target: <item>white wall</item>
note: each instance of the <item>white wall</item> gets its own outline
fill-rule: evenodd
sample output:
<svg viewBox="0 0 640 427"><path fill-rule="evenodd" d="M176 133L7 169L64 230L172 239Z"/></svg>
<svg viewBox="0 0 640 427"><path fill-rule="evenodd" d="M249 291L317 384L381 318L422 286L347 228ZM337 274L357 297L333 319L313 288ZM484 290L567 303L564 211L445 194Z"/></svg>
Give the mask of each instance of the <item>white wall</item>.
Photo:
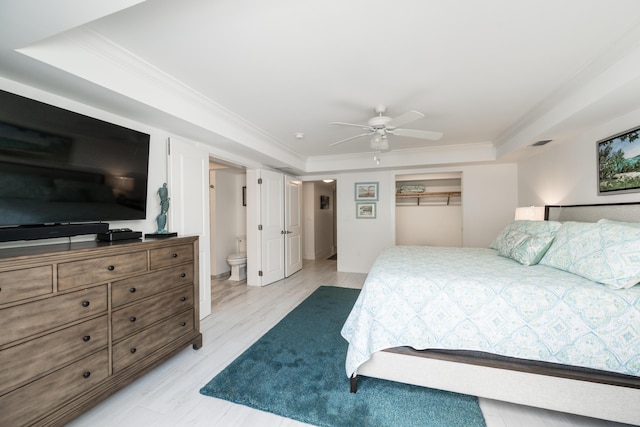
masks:
<svg viewBox="0 0 640 427"><path fill-rule="evenodd" d="M640 110L636 110L623 116L585 130L580 135L556 141L535 149L539 153L518 163L518 206L555 204L614 203L640 201L640 193L597 196L597 155L596 142L600 140L634 127L640 125Z"/></svg>
<svg viewBox="0 0 640 427"><path fill-rule="evenodd" d="M515 209L517 205L517 176L518 166L514 163L480 166L470 166L462 168L463 247L488 247L502 229L514 219Z"/></svg>
<svg viewBox="0 0 640 427"><path fill-rule="evenodd" d="M403 205L396 207L396 245L422 245L435 246L458 247L462 246L462 205L419 205Z"/></svg>
<svg viewBox="0 0 640 427"><path fill-rule="evenodd" d="M338 210L337 214L338 254L337 267L338 271L356 272L367 273L373 262L382 249L395 245L395 179L393 174L388 171L377 171L379 172L345 173L338 175L336 193ZM355 188L355 182L379 182L376 218L356 219Z"/></svg>

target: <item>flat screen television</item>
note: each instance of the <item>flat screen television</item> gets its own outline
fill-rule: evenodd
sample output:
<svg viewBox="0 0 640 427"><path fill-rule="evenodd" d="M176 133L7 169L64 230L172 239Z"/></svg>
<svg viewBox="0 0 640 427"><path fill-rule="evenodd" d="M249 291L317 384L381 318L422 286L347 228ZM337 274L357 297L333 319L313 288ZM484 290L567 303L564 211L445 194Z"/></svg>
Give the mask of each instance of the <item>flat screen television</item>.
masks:
<svg viewBox="0 0 640 427"><path fill-rule="evenodd" d="M150 135L4 91L0 91L0 231L8 227L33 227L59 224L100 223L111 221L138 220L146 218L148 166Z"/></svg>

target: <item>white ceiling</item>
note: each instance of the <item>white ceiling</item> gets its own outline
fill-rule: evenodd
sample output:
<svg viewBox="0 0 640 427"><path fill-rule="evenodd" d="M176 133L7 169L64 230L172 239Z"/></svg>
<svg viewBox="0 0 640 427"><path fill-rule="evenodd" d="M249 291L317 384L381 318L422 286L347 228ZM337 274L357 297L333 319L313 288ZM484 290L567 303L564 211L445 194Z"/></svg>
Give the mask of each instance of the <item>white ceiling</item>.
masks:
<svg viewBox="0 0 640 427"><path fill-rule="evenodd" d="M20 82L231 151L261 163L309 174L341 170L507 160L531 153L530 144L541 139L553 139L555 144L584 128L640 108L640 1L634 0L297 0L120 0L116 1L72 0L0 0L0 76ZM381 165L374 164L368 138L358 138L333 147L328 144L362 132L358 129L328 125L334 121L365 124L376 104L386 104L391 118L414 108L427 116L405 127L445 133L439 142L391 136L392 152L381 155Z"/></svg>

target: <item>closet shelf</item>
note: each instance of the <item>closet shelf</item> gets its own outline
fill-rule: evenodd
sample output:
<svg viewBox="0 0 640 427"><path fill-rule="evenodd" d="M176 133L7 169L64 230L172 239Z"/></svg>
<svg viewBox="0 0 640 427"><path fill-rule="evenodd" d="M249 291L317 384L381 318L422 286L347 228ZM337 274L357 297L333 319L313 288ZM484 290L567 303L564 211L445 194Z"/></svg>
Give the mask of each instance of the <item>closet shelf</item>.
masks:
<svg viewBox="0 0 640 427"><path fill-rule="evenodd" d="M461 197L461 191L453 191L449 192L433 192L411 193L396 193L396 199L408 199L417 198L417 205L420 205L420 199L430 197L438 197L447 196L447 205L449 205L452 197Z"/></svg>

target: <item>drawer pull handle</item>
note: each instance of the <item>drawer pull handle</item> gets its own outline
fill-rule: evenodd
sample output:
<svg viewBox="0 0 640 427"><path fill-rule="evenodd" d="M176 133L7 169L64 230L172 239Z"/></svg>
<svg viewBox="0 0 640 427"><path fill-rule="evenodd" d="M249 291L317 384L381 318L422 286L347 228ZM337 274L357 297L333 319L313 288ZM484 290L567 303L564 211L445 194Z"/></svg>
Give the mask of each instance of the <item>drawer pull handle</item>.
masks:
<svg viewBox="0 0 640 427"><path fill-rule="evenodd" d="M131 318L129 319L132 323L136 321L138 319L134 316L131 316L133 317L129 317Z"/></svg>
<svg viewBox="0 0 640 427"><path fill-rule="evenodd" d="M88 335L84 336L82 337L84 338L82 338L84 342L86 342L90 341L91 337Z"/></svg>
<svg viewBox="0 0 640 427"><path fill-rule="evenodd" d="M186 322L181 322L181 326L183 327L186 326Z"/></svg>
<svg viewBox="0 0 640 427"><path fill-rule="evenodd" d="M137 350L136 348L131 348L130 351L130 353L134 354Z"/></svg>
<svg viewBox="0 0 640 427"><path fill-rule="evenodd" d="M183 302L185 302L187 299L187 297L181 297L180 301Z"/></svg>
<svg viewBox="0 0 640 427"><path fill-rule="evenodd" d="M133 287L129 289L130 293L134 293L136 292L136 288L134 287Z"/></svg>
<svg viewBox="0 0 640 427"><path fill-rule="evenodd" d="M109 267L108 265L108 270L111 271L113 271L115 268L115 266L111 265Z"/></svg>
<svg viewBox="0 0 640 427"><path fill-rule="evenodd" d="M85 379L89 378L91 374L91 372L89 371L87 371L82 374Z"/></svg>
<svg viewBox="0 0 640 427"><path fill-rule="evenodd" d="M85 300L85 301L82 302L82 306L84 307L88 307L90 304L90 302Z"/></svg>
<svg viewBox="0 0 640 427"><path fill-rule="evenodd" d="M181 273L180 277L182 278L186 277L186 273Z"/></svg>
<svg viewBox="0 0 640 427"><path fill-rule="evenodd" d="M177 253L173 253L172 256L173 258L177 258L178 256L178 254Z"/></svg>

